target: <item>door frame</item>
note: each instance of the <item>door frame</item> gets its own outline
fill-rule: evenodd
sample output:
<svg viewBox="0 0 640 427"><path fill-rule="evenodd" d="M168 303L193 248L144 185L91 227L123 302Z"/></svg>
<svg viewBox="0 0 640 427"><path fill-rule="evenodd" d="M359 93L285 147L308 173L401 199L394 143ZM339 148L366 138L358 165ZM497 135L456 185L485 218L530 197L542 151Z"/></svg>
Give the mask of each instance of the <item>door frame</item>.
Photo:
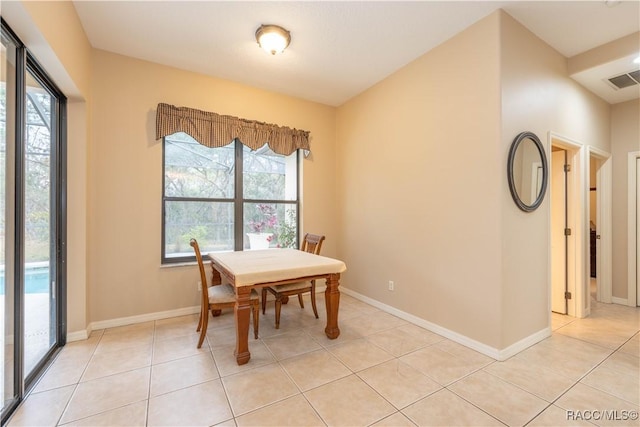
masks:
<svg viewBox="0 0 640 427"><path fill-rule="evenodd" d="M637 222L636 218L637 202L636 198L637 190L637 159L640 158L640 151L628 152L628 195L627 199L628 213L627 243L628 247L628 262L627 283L628 281L627 305L633 307L638 306L637 277Z"/></svg>
<svg viewBox="0 0 640 427"><path fill-rule="evenodd" d="M596 172L596 232L600 237L597 249L596 264L597 301L607 303L612 303L612 158L611 154L607 152L594 147L589 147L589 159L593 157L597 159L600 165ZM587 176L590 176L590 161L587 161ZM590 258L588 258L589 262L587 266L588 271L590 271ZM590 299L588 298L590 308Z"/></svg>
<svg viewBox="0 0 640 427"><path fill-rule="evenodd" d="M585 229L588 237L588 206L586 202L588 195L588 183L585 165L587 157L584 144L551 131L548 133L549 147L557 146L567 151L567 163L571 169L567 176L567 227L571 230L571 234L567 240L567 288L572 296L567 305L567 315L580 318L585 317L589 314L588 287L589 283L585 280L588 275L587 270L589 266L586 258L588 254L586 247L588 241L585 237ZM553 261L549 250L550 266ZM551 294L551 283L549 283L549 291Z"/></svg>

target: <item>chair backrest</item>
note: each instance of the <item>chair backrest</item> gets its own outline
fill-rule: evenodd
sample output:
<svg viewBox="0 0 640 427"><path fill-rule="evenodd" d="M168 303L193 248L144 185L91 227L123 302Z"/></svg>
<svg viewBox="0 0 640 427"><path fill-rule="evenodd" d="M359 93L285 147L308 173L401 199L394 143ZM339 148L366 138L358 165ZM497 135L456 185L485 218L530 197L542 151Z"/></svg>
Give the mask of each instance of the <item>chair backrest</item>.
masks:
<svg viewBox="0 0 640 427"><path fill-rule="evenodd" d="M202 258L198 243L196 239L192 238L190 240L190 244L194 249L195 254L199 267L200 274L201 278L202 298L203 304L208 303L208 290L206 276Z"/></svg>
<svg viewBox="0 0 640 427"><path fill-rule="evenodd" d="M301 246L301 250L318 255L320 252L325 236L323 235L318 235L306 233L303 239Z"/></svg>

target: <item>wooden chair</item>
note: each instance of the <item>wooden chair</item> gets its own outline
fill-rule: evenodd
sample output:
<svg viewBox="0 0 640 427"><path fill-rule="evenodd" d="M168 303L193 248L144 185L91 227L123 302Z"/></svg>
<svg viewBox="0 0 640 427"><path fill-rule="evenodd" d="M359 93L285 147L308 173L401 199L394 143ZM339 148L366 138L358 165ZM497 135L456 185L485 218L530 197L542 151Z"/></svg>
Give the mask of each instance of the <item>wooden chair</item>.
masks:
<svg viewBox="0 0 640 427"><path fill-rule="evenodd" d="M310 292L312 306L315 317L319 317L317 311L315 293L315 280L299 282L288 284L278 285L262 288L262 312L265 313L266 307L267 291L275 296L275 328L279 329L281 309L282 304L288 300L288 296L297 295L301 308L304 308L302 293ZM321 235L316 235L307 233L304 237L300 250L319 255L325 236Z"/></svg>
<svg viewBox="0 0 640 427"><path fill-rule="evenodd" d="M201 348L203 342L207 332L209 310L213 316L219 316L222 309L233 308L236 300L234 287L229 284L216 285L208 287L205 271L201 254L197 241L192 238L189 243L194 249L200 272L202 293L200 317L197 329L197 332L201 332L197 348ZM258 339L259 317L259 294L254 290L251 291L251 303L253 315L254 338Z"/></svg>

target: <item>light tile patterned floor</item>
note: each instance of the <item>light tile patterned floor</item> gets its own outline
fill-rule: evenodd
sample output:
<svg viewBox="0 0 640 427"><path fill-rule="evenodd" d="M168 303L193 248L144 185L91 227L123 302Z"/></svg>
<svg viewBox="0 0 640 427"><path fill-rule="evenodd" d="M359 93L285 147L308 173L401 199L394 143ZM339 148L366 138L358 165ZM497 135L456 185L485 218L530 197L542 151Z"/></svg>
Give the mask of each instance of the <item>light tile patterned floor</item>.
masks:
<svg viewBox="0 0 640 427"><path fill-rule="evenodd" d="M497 361L342 294L339 340L328 340L324 334L323 294L318 294L321 319L315 320L307 300L306 309L300 309L294 298L283 310L280 331L274 328L273 303L260 319L260 340L250 338L251 362L238 367L233 356L235 337L232 311L210 321L207 341L197 350L197 316L187 316L93 332L89 340L67 344L14 416L9 425L145 426L178 425L269 426L374 425L378 426L509 425L551 426L564 425L638 425L638 420L567 420L570 411L610 411L605 414L623 419L639 410L640 309L593 302L592 315L584 320L552 314L553 336L501 363ZM603 412L579 412L584 417L599 417Z"/></svg>

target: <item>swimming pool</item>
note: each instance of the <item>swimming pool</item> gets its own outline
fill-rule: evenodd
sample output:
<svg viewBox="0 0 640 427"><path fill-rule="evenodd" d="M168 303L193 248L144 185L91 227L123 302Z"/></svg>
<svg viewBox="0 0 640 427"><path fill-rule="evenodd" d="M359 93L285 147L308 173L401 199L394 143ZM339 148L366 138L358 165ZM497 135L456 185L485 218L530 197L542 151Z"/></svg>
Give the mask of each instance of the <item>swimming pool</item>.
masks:
<svg viewBox="0 0 640 427"><path fill-rule="evenodd" d="M25 290L27 294L38 293L49 293L49 267L44 267L28 268L25 271ZM5 291L5 282L4 271L0 271L0 295L4 295Z"/></svg>

